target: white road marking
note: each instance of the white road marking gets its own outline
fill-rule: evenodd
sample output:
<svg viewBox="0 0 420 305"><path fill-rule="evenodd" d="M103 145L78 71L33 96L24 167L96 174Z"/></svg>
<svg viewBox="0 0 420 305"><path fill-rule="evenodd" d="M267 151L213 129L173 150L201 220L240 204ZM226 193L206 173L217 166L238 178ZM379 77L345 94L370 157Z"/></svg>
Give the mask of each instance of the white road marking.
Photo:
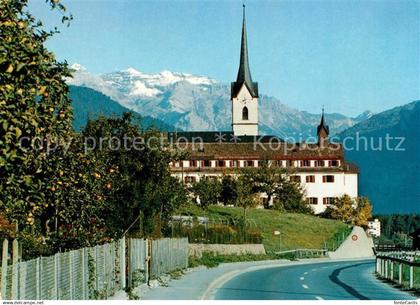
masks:
<svg viewBox="0 0 420 305"><path fill-rule="evenodd" d="M314 297L318 300L324 300L322 297L316 296Z"/></svg>
<svg viewBox="0 0 420 305"><path fill-rule="evenodd" d="M307 285L303 284L302 283L302 287L305 289L309 289L309 287Z"/></svg>
<svg viewBox="0 0 420 305"><path fill-rule="evenodd" d="M300 280L303 281L304 279L304 277L300 277Z"/></svg>
<svg viewBox="0 0 420 305"><path fill-rule="evenodd" d="M306 275L309 273L307 272L303 273Z"/></svg>

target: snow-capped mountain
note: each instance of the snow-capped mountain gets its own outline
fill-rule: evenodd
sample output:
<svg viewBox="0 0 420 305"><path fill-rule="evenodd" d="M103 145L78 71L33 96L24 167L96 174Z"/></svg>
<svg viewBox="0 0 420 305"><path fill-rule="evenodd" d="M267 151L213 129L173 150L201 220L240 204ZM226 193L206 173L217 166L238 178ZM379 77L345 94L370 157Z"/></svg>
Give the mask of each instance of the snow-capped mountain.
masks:
<svg viewBox="0 0 420 305"><path fill-rule="evenodd" d="M230 130L231 119L230 86L207 77L175 72L166 71L156 74L149 74L141 72L133 68L115 72L98 75L90 73L87 69L79 64L75 64L70 67L74 70L73 78L68 80L69 84L79 86L89 87L108 96L122 105L140 114L158 118L166 123L186 131ZM316 127L320 119L320 114L312 114L291 108L283 104L276 98L262 95L260 99L259 117L261 134L274 134L282 137L307 138L315 135ZM340 114L326 114L326 119L333 134L341 131L369 117L369 111L356 118L350 118Z"/></svg>

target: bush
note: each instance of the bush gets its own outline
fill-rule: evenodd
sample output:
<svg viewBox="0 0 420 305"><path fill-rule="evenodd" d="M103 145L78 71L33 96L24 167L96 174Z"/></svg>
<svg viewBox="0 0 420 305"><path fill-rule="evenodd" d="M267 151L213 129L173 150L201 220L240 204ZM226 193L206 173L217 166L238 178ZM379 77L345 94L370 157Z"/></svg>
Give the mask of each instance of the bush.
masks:
<svg viewBox="0 0 420 305"><path fill-rule="evenodd" d="M209 225L197 224L190 226L179 223L172 225L172 236L177 237L188 237L190 243L225 244L262 243L262 234L260 230L246 228L245 231L240 227L236 227L232 225L216 224Z"/></svg>

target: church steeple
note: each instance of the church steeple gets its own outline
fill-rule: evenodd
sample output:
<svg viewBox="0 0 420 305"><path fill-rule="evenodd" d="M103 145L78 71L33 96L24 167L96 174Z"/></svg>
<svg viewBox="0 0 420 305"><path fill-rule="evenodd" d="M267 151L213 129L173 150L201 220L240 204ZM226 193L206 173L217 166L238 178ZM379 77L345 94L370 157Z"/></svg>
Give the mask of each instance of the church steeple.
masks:
<svg viewBox="0 0 420 305"><path fill-rule="evenodd" d="M249 65L248 51L247 40L246 22L245 13L245 3L243 6L243 20L241 42L240 63L238 71L237 78L236 82L233 82L231 88L231 96L232 98L236 97L240 90L243 84L245 84L250 93L252 97L257 98L258 96L258 83L252 81Z"/></svg>
<svg viewBox="0 0 420 305"><path fill-rule="evenodd" d="M329 127L330 126L326 125L324 117L324 108L323 106L322 111L321 121L317 128L318 141L318 145L323 145L328 144Z"/></svg>

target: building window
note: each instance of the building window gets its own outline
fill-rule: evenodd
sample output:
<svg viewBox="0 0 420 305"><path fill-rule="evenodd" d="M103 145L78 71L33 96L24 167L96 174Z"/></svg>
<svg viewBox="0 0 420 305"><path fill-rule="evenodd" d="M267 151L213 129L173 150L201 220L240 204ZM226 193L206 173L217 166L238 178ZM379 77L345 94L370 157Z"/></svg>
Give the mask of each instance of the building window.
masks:
<svg viewBox="0 0 420 305"><path fill-rule="evenodd" d="M335 200L335 197L327 197L323 198L323 204L325 205L329 205L334 204Z"/></svg>
<svg viewBox="0 0 420 305"><path fill-rule="evenodd" d="M192 176L188 176L184 177L184 179L185 183L195 183L196 181L196 177Z"/></svg>
<svg viewBox="0 0 420 305"><path fill-rule="evenodd" d="M239 161L237 160L234 160L230 161L230 167L239 167Z"/></svg>
<svg viewBox="0 0 420 305"><path fill-rule="evenodd" d="M339 161L337 160L333 160L329 161L329 166L331 167L335 167L339 166Z"/></svg>
<svg viewBox="0 0 420 305"><path fill-rule="evenodd" d="M254 167L254 161L252 160L246 160L245 162L245 166L248 167Z"/></svg>
<svg viewBox="0 0 420 305"><path fill-rule="evenodd" d="M223 160L218 160L217 162L217 166L220 167L225 167L225 161Z"/></svg>
<svg viewBox="0 0 420 305"><path fill-rule="evenodd" d="M334 181L334 175L324 175L323 178L323 182L326 183L333 183Z"/></svg>
<svg viewBox="0 0 420 305"><path fill-rule="evenodd" d="M315 176L313 175L309 175L307 176L306 177L306 183L314 183L315 181Z"/></svg>
<svg viewBox="0 0 420 305"><path fill-rule="evenodd" d="M198 163L197 160L190 160L189 162L189 166L192 167L198 167Z"/></svg>
<svg viewBox="0 0 420 305"><path fill-rule="evenodd" d="M323 160L317 160L316 162L316 166L319 167L325 167L325 161Z"/></svg>
<svg viewBox="0 0 420 305"><path fill-rule="evenodd" d="M271 163L273 167L282 167L283 163L282 165L282 160L273 160Z"/></svg>
<svg viewBox="0 0 420 305"><path fill-rule="evenodd" d="M290 176L290 181L293 182L300 183L301 181L301 177L297 175L294 175Z"/></svg>
<svg viewBox="0 0 420 305"><path fill-rule="evenodd" d="M319 204L318 203L318 198L316 197L308 197L307 200L308 204L315 205Z"/></svg>
<svg viewBox="0 0 420 305"><path fill-rule="evenodd" d="M211 161L209 160L206 160L202 161L202 167L211 167Z"/></svg>
<svg viewBox="0 0 420 305"><path fill-rule="evenodd" d="M242 120L248 120L248 108L246 107L244 107L242 111Z"/></svg>
<svg viewBox="0 0 420 305"><path fill-rule="evenodd" d="M310 167L310 160L305 160L301 161L301 166L304 167Z"/></svg>
<svg viewBox="0 0 420 305"><path fill-rule="evenodd" d="M287 166L290 167L294 167L294 161L292 160L288 160L287 162Z"/></svg>

